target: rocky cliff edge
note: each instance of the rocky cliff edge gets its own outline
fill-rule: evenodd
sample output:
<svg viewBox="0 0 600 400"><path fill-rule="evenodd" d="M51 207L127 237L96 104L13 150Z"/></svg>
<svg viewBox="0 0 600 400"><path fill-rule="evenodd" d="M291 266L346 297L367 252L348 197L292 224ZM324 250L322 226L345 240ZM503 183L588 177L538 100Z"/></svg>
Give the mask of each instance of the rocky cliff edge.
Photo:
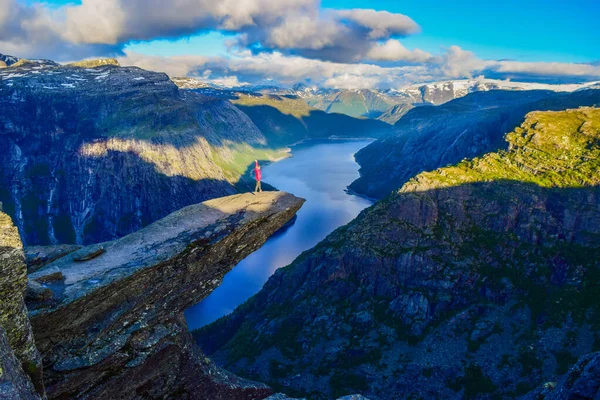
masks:
<svg viewBox="0 0 600 400"><path fill-rule="evenodd" d="M52 300L30 302L31 319L38 347L43 356L45 367L45 381L49 398L151 398L246 399L267 397L273 392L267 386L243 380L217 367L201 353L188 332L183 313L186 308L200 301L219 285L224 275L241 260L261 246L268 237L292 218L305 200L278 191L258 194L245 194L216 199L182 209L140 231L115 241L82 248L29 275L30 280L41 282L53 291Z"/></svg>

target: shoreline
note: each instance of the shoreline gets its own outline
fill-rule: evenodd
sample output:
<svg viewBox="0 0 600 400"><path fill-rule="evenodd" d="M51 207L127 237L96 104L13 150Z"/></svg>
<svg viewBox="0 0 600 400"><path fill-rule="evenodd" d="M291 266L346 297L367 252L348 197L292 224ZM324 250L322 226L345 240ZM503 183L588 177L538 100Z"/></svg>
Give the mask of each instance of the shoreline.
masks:
<svg viewBox="0 0 600 400"><path fill-rule="evenodd" d="M349 188L349 186L347 186L347 188L345 190L346 193L350 195L358 197L369 201L373 203L374 204L381 200L379 199L373 198L355 191Z"/></svg>

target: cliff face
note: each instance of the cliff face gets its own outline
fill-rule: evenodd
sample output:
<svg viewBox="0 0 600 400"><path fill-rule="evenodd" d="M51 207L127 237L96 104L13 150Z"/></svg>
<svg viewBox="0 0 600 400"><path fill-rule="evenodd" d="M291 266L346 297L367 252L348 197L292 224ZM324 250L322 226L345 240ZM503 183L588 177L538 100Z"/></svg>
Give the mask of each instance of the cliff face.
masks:
<svg viewBox="0 0 600 400"><path fill-rule="evenodd" d="M582 357L572 369L562 378L560 382L554 382L546 383L536 390L523 397L522 400L564 400L587 399L597 399L600 395L600 353L593 353Z"/></svg>
<svg viewBox="0 0 600 400"><path fill-rule="evenodd" d="M40 395L36 391L30 379L23 370L19 359L16 358L3 328L0 325L0 397L4 400L36 400L40 399Z"/></svg>
<svg viewBox="0 0 600 400"><path fill-rule="evenodd" d="M350 185L351 190L376 198L381 198L400 187L416 174L454 164L464 159L479 156L502 148L506 145L502 137L521 123L527 113L536 110L561 110L583 106L593 106L600 103L600 90L589 89L566 94L547 91L495 91L474 93L437 107L418 107L410 111L396 123L393 134L383 137L357 153L356 160L361 166L361 177Z"/></svg>
<svg viewBox="0 0 600 400"><path fill-rule="evenodd" d="M0 398L4 395L11 396L6 398L35 398L39 397L32 385L33 380L39 393L43 393L41 358L36 348L24 300L27 281L27 273L22 245L18 232L11 219L0 210L0 356ZM28 378L23 371L27 371Z"/></svg>
<svg viewBox="0 0 600 400"><path fill-rule="evenodd" d="M30 279L45 283L54 293L49 301L31 301L29 305L33 330L46 367L44 377L49 398L107 399L120 398L136 399L161 398L224 399L250 399L266 397L273 392L265 385L246 381L218 368L197 348L186 326L183 310L205 298L220 283L224 275L242 259L262 245L268 237L291 219L302 205L303 200L282 192L267 192L256 195L248 194L231 196L184 208L135 233L115 241L82 248L61 258L29 275Z"/></svg>
<svg viewBox="0 0 600 400"><path fill-rule="evenodd" d="M506 137L508 149L451 167L420 175L395 193L364 212L356 220L333 233L325 241L273 275L261 291L231 315L195 333L196 338L212 360L236 373L272 384L287 393L323 398L358 392L372 399L409 398L512 398L523 395L545 382L557 382L582 355L599 350L600 242L600 109L584 109L553 113L531 113L524 124ZM591 383L592 369L585 377Z"/></svg>
<svg viewBox="0 0 600 400"><path fill-rule="evenodd" d="M116 238L135 231L182 207L212 198L233 194L241 174L253 158L268 159L275 156L272 150L263 150L265 138L247 116L225 100L209 99L193 93L181 93L166 75L142 70L100 64L95 68L28 63L18 66L13 65L0 71L0 198L8 214L12 215L26 245L68 243L88 244Z"/></svg>

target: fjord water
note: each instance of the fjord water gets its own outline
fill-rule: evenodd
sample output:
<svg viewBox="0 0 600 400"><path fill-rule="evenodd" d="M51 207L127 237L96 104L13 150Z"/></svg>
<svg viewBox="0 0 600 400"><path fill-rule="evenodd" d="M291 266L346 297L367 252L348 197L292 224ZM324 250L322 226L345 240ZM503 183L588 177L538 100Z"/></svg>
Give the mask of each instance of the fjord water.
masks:
<svg viewBox="0 0 600 400"><path fill-rule="evenodd" d="M369 144L369 140L329 140L325 141L309 141L293 147L291 157L264 167L263 172L263 180L279 189L306 199L306 203L297 214L297 219L293 225L283 229L268 240L265 245L242 261L230 272L226 275L221 285L199 304L189 309L185 313L188 325L191 330L204 326L231 312L239 305L259 291L268 278L279 268L289 264L304 251L313 247L335 229L351 221L364 209L372 204L369 200L346 193L346 189L349 184L359 177L358 168L353 156L356 152Z"/></svg>

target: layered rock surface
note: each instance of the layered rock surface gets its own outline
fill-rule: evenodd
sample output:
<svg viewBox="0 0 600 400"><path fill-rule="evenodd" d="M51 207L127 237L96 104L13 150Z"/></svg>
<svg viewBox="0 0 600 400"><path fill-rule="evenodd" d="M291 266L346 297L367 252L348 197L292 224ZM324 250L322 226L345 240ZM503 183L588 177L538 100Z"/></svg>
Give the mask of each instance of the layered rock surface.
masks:
<svg viewBox="0 0 600 400"><path fill-rule="evenodd" d="M268 383L291 396L323 399L358 392L372 399L447 398L515 398L545 383L559 381L580 356L599 350L600 302L600 109L583 109L554 113L532 112L521 127L506 136L508 149L419 176L339 230L287 267L277 271L258 294L230 315L194 334L209 357L233 372ZM584 367L580 388L592 383L595 369ZM563 387L574 388L572 378Z"/></svg>
<svg viewBox="0 0 600 400"><path fill-rule="evenodd" d="M140 398L250 399L267 397L273 392L265 385L246 381L218 368L202 354L193 341L185 322L183 311L204 298L218 285L225 274L242 259L262 245L268 237L291 219L304 201L283 192L265 192L258 194L236 195L209 201L182 209L133 234L112 242L86 247L65 256L29 275L29 279L49 282L45 278L59 271L64 279L46 284L53 292L53 300L29 303L36 340L45 362L45 382L49 398L105 399L110 398ZM96 256L84 262L75 261L90 258L91 253Z"/></svg>

